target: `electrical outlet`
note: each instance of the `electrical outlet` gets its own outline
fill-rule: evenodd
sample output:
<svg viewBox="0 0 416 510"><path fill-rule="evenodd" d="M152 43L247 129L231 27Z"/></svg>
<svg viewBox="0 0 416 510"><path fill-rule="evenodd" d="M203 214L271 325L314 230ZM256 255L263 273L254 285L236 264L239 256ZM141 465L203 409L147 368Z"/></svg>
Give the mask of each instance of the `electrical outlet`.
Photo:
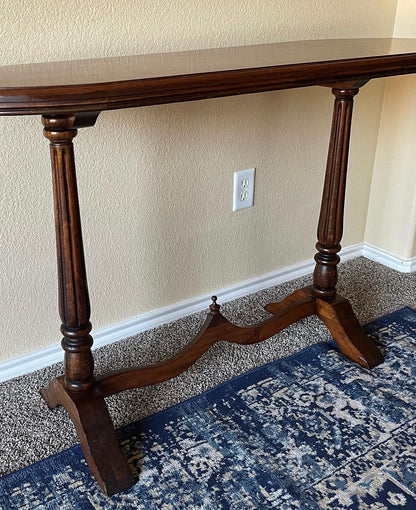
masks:
<svg viewBox="0 0 416 510"><path fill-rule="evenodd" d="M233 211L241 210L253 206L254 192L255 169L253 167L252 169L242 170L234 173L233 201Z"/></svg>

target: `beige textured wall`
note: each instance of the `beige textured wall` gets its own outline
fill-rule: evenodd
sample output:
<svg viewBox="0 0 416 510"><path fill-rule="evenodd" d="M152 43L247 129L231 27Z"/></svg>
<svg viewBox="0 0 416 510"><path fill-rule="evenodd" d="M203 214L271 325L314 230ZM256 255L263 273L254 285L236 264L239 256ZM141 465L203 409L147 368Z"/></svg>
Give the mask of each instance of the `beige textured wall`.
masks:
<svg viewBox="0 0 416 510"><path fill-rule="evenodd" d="M101 327L168 304L220 288L312 257L332 108L332 97L328 89L305 89L103 113L94 128L81 130L75 142L85 245L94 327ZM2 0L0 61L4 64L128 54L303 39L371 36L384 37L392 34L397 0L305 1L186 0L181 2L166 0L71 1L48 4L41 0ZM56 290L56 271L50 169L47 141L43 138L39 118L0 118L1 183L0 212L2 218L0 276L2 360L40 349L57 341L59 337ZM356 101L344 246L362 241L385 82L376 80L361 91ZM233 171L257 167L255 207L232 214L231 192Z"/></svg>
<svg viewBox="0 0 416 510"><path fill-rule="evenodd" d="M416 78L412 76L390 78L387 82L373 177L365 236L367 242L404 259L408 259L416 255L416 180L415 163L416 153L415 149L416 131ZM414 0L398 0L394 37L416 37L416 12Z"/></svg>

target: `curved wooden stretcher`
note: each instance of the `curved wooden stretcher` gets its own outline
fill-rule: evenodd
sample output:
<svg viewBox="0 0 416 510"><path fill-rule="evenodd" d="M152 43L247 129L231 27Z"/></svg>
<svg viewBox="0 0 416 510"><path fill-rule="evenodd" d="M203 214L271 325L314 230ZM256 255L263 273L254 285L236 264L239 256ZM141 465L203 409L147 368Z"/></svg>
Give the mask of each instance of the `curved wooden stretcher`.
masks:
<svg viewBox="0 0 416 510"><path fill-rule="evenodd" d="M370 79L416 72L416 39L350 39L346 40L306 41L176 53L4 67L0 67L0 113L4 115L41 114L46 138L50 140L55 210L62 344L65 354L65 373L41 392L52 409L59 404L66 408L75 426L89 467L105 493L111 495L132 486L134 479L117 439L104 398L127 389L155 384L176 376L188 368L215 342L222 340L243 344L256 343L270 337L296 321L316 313L326 325L342 353L352 361L370 369L382 362L382 356L376 346L362 331L349 302L336 293L338 255L342 235L346 177L351 123L354 96ZM91 336L90 309L84 258L73 146L73 140L79 128L93 126L100 112L106 110L209 98L315 85L330 87L335 98L328 157L318 229L313 286L297 290L280 302L268 304L266 308L271 314L270 318L248 327L235 326L222 315L215 295L202 329L185 349L169 360L151 366L127 368L95 378Z"/></svg>

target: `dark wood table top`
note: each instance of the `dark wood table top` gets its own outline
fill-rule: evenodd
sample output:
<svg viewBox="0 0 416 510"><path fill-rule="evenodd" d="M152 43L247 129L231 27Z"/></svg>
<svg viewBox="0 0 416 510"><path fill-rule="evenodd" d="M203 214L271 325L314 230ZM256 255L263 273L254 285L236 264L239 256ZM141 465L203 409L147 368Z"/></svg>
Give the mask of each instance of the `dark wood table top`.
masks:
<svg viewBox="0 0 416 510"><path fill-rule="evenodd" d="M371 78L416 73L416 39L338 39L290 42L226 48L83 60L7 66L0 67L0 114L7 115L77 113L167 103L307 86L352 82L365 82Z"/></svg>

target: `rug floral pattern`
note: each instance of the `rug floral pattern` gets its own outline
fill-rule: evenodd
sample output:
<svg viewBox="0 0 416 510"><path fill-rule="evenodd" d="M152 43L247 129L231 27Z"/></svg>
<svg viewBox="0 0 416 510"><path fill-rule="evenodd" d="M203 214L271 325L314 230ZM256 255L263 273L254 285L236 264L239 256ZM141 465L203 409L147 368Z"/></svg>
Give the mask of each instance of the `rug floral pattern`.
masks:
<svg viewBox="0 0 416 510"><path fill-rule="evenodd" d="M106 509L174 510L257 510L270 509L293 510L334 509L363 510L416 509L416 312L407 307L367 325L367 331L384 350L386 358L383 364L370 372L346 360L330 344L318 344L289 358L271 363L238 377L191 400L128 426L118 432L122 446L138 478L136 485L129 490L110 499L104 497L88 470L80 448L76 447L0 479L0 510L25 509L93 510Z"/></svg>

